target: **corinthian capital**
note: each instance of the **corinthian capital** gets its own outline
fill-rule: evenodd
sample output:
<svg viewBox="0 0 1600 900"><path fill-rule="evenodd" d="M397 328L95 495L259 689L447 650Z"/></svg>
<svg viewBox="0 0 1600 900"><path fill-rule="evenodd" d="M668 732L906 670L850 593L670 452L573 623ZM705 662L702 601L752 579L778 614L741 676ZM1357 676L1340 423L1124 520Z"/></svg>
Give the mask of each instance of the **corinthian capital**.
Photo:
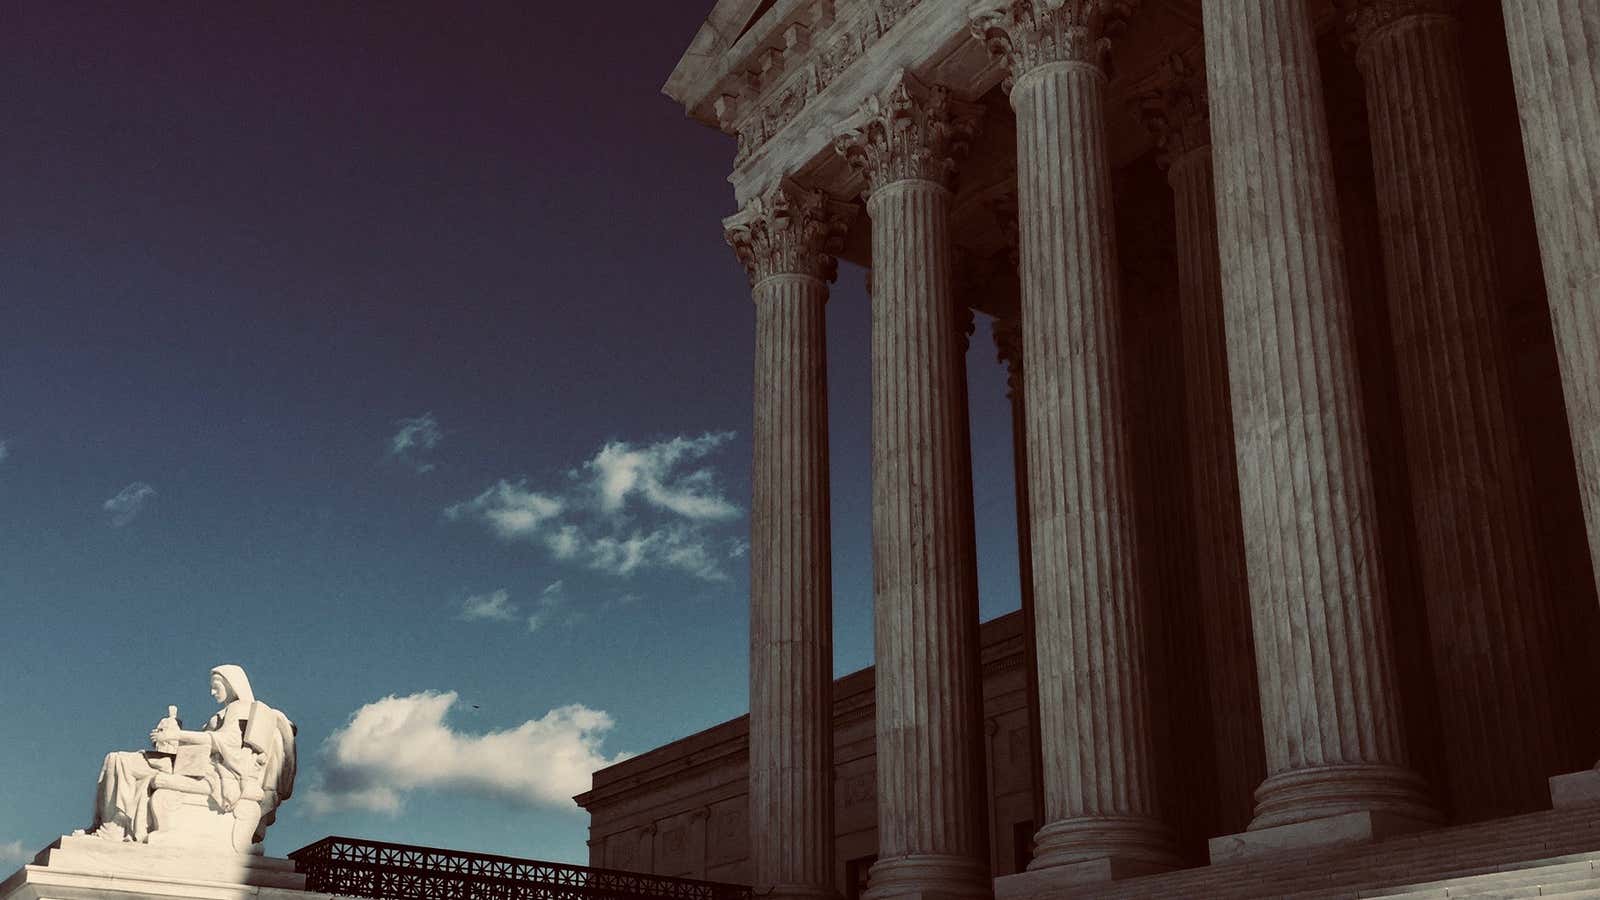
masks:
<svg viewBox="0 0 1600 900"><path fill-rule="evenodd" d="M1165 168L1189 152L1210 145L1210 131L1205 68L1197 47L1187 53L1173 54L1165 60L1151 89L1139 94L1130 101L1133 111L1143 122L1152 135L1159 151L1158 163Z"/></svg>
<svg viewBox="0 0 1600 900"><path fill-rule="evenodd" d="M1007 367L1007 397L1015 397L1021 391L1023 375L1023 338L1019 313L1014 314L996 319L992 325L991 332L997 351L997 360Z"/></svg>
<svg viewBox="0 0 1600 900"><path fill-rule="evenodd" d="M927 180L951 187L958 160L964 155L982 117L982 107L954 99L946 87L926 85L910 73L902 69L884 93L866 99L857 117L859 124L835 137L835 149L855 171L865 176L870 192L901 180Z"/></svg>
<svg viewBox="0 0 1600 900"><path fill-rule="evenodd" d="M972 20L971 29L974 35L984 42L992 56L1005 62L1010 72L1005 88L1008 92L1014 82L1040 66L1061 62L1089 63L1103 70L1107 67L1112 41L1124 28L1139 4L1139 0L1005 0Z"/></svg>
<svg viewBox="0 0 1600 900"><path fill-rule="evenodd" d="M1391 25L1410 17L1424 15L1455 15L1460 5L1460 0L1336 0L1336 5L1342 10L1345 42L1348 47L1357 52L1359 61L1361 50L1372 36Z"/></svg>
<svg viewBox="0 0 1600 900"><path fill-rule="evenodd" d="M807 190L789 179L784 179L773 190L750 201L742 211L724 220L725 238L747 270L753 286L774 275L797 274L832 281L837 273L836 255L842 248L844 237L857 209L854 205L833 199L820 190Z"/></svg>

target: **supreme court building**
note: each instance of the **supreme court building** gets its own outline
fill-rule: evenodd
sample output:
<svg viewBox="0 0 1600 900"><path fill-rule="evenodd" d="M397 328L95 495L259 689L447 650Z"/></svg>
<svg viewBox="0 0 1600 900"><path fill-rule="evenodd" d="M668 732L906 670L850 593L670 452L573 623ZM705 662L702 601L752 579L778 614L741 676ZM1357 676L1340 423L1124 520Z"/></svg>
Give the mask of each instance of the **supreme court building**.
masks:
<svg viewBox="0 0 1600 900"><path fill-rule="evenodd" d="M1600 0L718 0L664 88L697 121L737 140L726 239L747 269L756 312L750 715L600 771L579 802L591 813L591 864L748 883L759 893L807 896L1196 896L1363 890L1459 877L1599 885L1600 791L1600 357ZM870 268L875 668L832 681L825 313L839 260ZM964 351L974 311L993 317L997 352L1009 369L1019 514L1022 611L979 626Z"/></svg>

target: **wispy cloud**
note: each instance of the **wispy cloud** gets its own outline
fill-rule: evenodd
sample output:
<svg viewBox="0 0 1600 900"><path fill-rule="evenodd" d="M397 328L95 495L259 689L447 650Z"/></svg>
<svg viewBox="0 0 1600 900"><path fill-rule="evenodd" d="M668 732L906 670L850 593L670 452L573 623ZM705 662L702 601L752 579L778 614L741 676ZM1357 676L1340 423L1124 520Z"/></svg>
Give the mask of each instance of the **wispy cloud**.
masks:
<svg viewBox="0 0 1600 900"><path fill-rule="evenodd" d="M389 438L388 457L409 467L419 474L431 471L436 465L426 458L443 439L443 434L432 412L428 412L416 417L397 420L395 424L398 430Z"/></svg>
<svg viewBox="0 0 1600 900"><path fill-rule="evenodd" d="M152 486L141 481L136 481L121 489L116 495L104 502L103 508L109 515L109 523L113 528L122 527L130 523L141 513L148 503L158 493Z"/></svg>
<svg viewBox="0 0 1600 900"><path fill-rule="evenodd" d="M619 442L607 443L585 466L593 475L593 485L599 496L602 508L608 512L620 511L633 496L648 504L689 519L717 521L736 518L741 510L720 495L712 470L700 468L685 472L680 470L683 463L703 458L734 438L733 432L716 432L694 437L681 437L642 446Z"/></svg>
<svg viewBox="0 0 1600 900"><path fill-rule="evenodd" d="M500 538L507 539L530 536L537 533L543 524L559 516L566 506L561 500L528 490L524 480L514 484L503 479L471 500L450 506L443 512L448 519L455 520L474 517L482 519Z"/></svg>
<svg viewBox="0 0 1600 900"><path fill-rule="evenodd" d="M0 874L9 874L11 867L21 865L31 861L36 854L25 847L21 840L7 842L0 842L0 870Z"/></svg>
<svg viewBox="0 0 1600 900"><path fill-rule="evenodd" d="M544 587L537 601L537 608L528 616L527 627L530 632L536 632L549 623L566 601L564 581L558 580Z"/></svg>
<svg viewBox="0 0 1600 900"><path fill-rule="evenodd" d="M742 511L724 495L716 472L703 461L734 438L733 432L713 432L694 437L682 436L643 445L612 441L602 446L590 459L569 471L568 483L554 490L536 491L524 480L500 480L475 498L445 508L449 520L476 519L502 540L524 540L543 547L554 559L622 578L647 570L674 570L709 581L726 580L725 561L738 556L724 551L716 527L738 517Z"/></svg>
<svg viewBox="0 0 1600 900"><path fill-rule="evenodd" d="M445 718L459 696L454 692L428 692L401 697L392 695L359 708L345 726L332 733L321 746L320 767L306 796L308 810L320 814L348 808L395 814L402 809L406 795L417 790L456 791L497 798L517 806L574 809L571 796L590 788L592 771L629 757L624 752L607 757L600 745L615 723L607 713L578 704L563 706L509 729L476 734L454 730Z"/></svg>
<svg viewBox="0 0 1600 900"><path fill-rule="evenodd" d="M461 618L470 621L512 621L518 618L518 608L509 601L509 592L503 588L486 594L468 596L462 603Z"/></svg>
<svg viewBox="0 0 1600 900"><path fill-rule="evenodd" d="M0 440L0 463L4 463L9 457L10 453L8 441L4 440Z"/></svg>

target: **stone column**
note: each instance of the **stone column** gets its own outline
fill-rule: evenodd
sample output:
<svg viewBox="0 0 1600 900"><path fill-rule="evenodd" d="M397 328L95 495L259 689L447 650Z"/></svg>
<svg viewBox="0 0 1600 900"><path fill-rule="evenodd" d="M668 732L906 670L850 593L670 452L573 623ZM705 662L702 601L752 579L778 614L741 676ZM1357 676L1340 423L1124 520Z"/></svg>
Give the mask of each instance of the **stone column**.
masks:
<svg viewBox="0 0 1600 900"><path fill-rule="evenodd" d="M1102 54L1127 2L1068 0L1064 3L1013 2L974 21L973 30L1010 67L1010 101L1016 112L1026 420L1046 822L1038 835L1033 869L1092 862L1097 871L1084 877L1119 877L1177 864L1170 832L1159 822L1153 775L1144 638L1137 573L1120 355L1117 267L1104 116L1106 80Z"/></svg>
<svg viewBox="0 0 1600 900"><path fill-rule="evenodd" d="M1014 490L1017 521L1020 603L1023 620L1024 658L1029 746L1029 780L1034 823L1044 822L1043 765L1039 736L1040 716L1031 533L1028 502L1030 482L1027 471L1027 438L1023 391L1024 379L1022 335L1019 316L996 319L993 325L992 336L996 345L998 358L1007 367L1007 398L1011 414L1013 449Z"/></svg>
<svg viewBox="0 0 1600 900"><path fill-rule="evenodd" d="M727 238L750 274L757 318L751 547L751 607L749 781L752 881L758 891L785 896L825 897L835 895L834 876L831 596L828 441L824 308L836 269L835 254L855 208L787 182L725 222Z"/></svg>
<svg viewBox="0 0 1600 900"><path fill-rule="evenodd" d="M1432 637L1447 768L1458 818L1472 820L1530 811L1543 806L1547 778L1571 755L1570 712L1554 673L1552 609L1532 522L1531 481L1513 410L1509 360L1478 152L1471 129L1456 0L1358 0L1347 3L1346 21L1366 88L1377 196L1421 571Z"/></svg>
<svg viewBox="0 0 1600 900"><path fill-rule="evenodd" d="M881 97L870 98L835 147L866 182L872 227L872 409L873 531L879 859L871 869L869 894L875 898L910 896L987 897L992 894L987 855L974 534L970 498L970 451L963 441L966 432L957 307L953 300L948 209L955 166L981 111L901 71Z"/></svg>
<svg viewBox="0 0 1600 900"><path fill-rule="evenodd" d="M1360 415L1349 311L1319 74L1308 9L1303 0L1203 0L1204 26L1219 242L1235 444L1268 774L1256 794L1255 830L1355 812L1375 830L1385 821L1425 821L1434 817L1420 778L1409 768L1396 692L1386 595L1374 532L1375 516L1367 443ZM1213 840L1213 860L1240 847Z"/></svg>
<svg viewBox="0 0 1600 900"><path fill-rule="evenodd" d="M1566 407L1596 581L1600 586L1600 7L1591 0L1502 0L1505 24L1553 326L1561 368Z"/></svg>
<svg viewBox="0 0 1600 900"><path fill-rule="evenodd" d="M1212 731L1218 768L1219 822L1226 830L1243 830L1251 819L1253 791L1266 774L1251 627L1251 612L1236 469L1221 277L1219 266L1211 142L1203 63L1193 54L1172 57L1163 68L1160 86L1138 100L1142 117L1156 139L1174 196L1185 377L1184 403L1190 444L1189 465L1194 513L1198 600L1202 607L1207 679L1213 703Z"/></svg>

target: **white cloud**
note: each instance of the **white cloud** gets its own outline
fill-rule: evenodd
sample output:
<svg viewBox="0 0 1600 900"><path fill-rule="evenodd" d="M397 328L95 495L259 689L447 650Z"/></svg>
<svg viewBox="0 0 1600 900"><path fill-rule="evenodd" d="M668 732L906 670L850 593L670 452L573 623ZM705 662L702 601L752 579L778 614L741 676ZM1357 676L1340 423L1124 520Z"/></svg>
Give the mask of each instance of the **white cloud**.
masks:
<svg viewBox="0 0 1600 900"><path fill-rule="evenodd" d="M693 438L677 437L641 447L621 442L607 443L584 467L593 474L593 485L604 511L615 512L622 510L631 496L637 496L650 505L692 520L722 521L738 517L740 509L721 495L712 471L704 468L684 473L676 472L681 463L703 458L733 438L733 432L716 432Z"/></svg>
<svg viewBox="0 0 1600 900"><path fill-rule="evenodd" d="M518 617L518 609L516 605L509 602L509 592L503 588L487 594L469 596L463 601L461 618L471 621L512 621Z"/></svg>
<svg viewBox="0 0 1600 900"><path fill-rule="evenodd" d="M566 506L560 499L529 491L524 482L512 483L503 479L472 500L452 505L445 510L446 517L452 520L473 516L483 519L500 538L507 539L530 536L536 533L544 523L559 516Z"/></svg>
<svg viewBox="0 0 1600 900"><path fill-rule="evenodd" d="M7 842L0 842L0 865L3 869L0 874L9 874L11 866L18 866L32 861L36 854L31 850L25 847L21 840Z"/></svg>
<svg viewBox="0 0 1600 900"><path fill-rule="evenodd" d="M750 547L749 541L744 539L732 539L728 545L728 555L730 559L739 559L743 558L748 554Z"/></svg>
<svg viewBox="0 0 1600 900"><path fill-rule="evenodd" d="M4 440L0 440L0 463L2 463L8 458L10 454L8 442Z"/></svg>
<svg viewBox="0 0 1600 900"><path fill-rule="evenodd" d="M477 519L503 540L523 539L543 546L554 559L618 577L629 577L647 570L674 570L705 580L726 581L725 561L742 556L742 550L725 551L713 528L740 515L742 510L723 495L716 475L709 467L689 468L686 464L706 457L732 440L733 432L715 432L693 437L677 437L645 445L610 441L579 467L568 472L572 482L553 492L532 491L524 481L501 480L472 500L448 507L444 513L450 520Z"/></svg>
<svg viewBox="0 0 1600 900"><path fill-rule="evenodd" d="M122 527L133 521L157 493L153 487L143 482L137 481L128 485L103 504L103 508L109 515L109 524L113 527Z"/></svg>
<svg viewBox="0 0 1600 900"><path fill-rule="evenodd" d="M388 456L409 466L420 474L433 470L436 466L424 458L442 441L443 434L433 413L428 412L416 417L401 419L394 422L398 429L389 439Z"/></svg>
<svg viewBox="0 0 1600 900"><path fill-rule="evenodd" d="M459 697L455 692L427 692L401 697L392 695L359 708L346 725L327 737L321 749L321 767L306 795L308 810L321 814L344 808L398 814L408 793L424 789L465 792L497 798L522 807L575 808L570 797L590 788L592 771L627 758L630 754L605 755L600 744L614 723L607 713L578 704L564 706L510 729L479 734L454 731L445 718Z"/></svg>
<svg viewBox="0 0 1600 900"><path fill-rule="evenodd" d="M545 540L550 551L558 560L569 560L577 556L583 547L583 539L576 525L567 524L547 534Z"/></svg>

